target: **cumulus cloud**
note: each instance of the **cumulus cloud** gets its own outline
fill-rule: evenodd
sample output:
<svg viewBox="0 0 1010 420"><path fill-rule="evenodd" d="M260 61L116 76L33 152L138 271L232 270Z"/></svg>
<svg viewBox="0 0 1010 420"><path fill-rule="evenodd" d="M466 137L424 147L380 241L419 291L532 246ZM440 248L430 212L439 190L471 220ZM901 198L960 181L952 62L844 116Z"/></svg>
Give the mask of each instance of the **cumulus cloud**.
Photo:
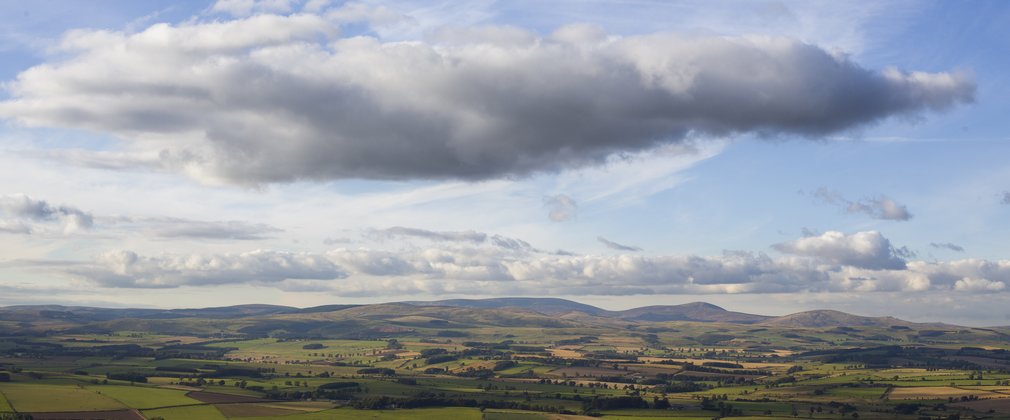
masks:
<svg viewBox="0 0 1010 420"><path fill-rule="evenodd" d="M1000 291L1006 288L1006 283L999 281L994 281L985 279L969 278L964 278L957 281L954 285L954 290L972 292L991 292Z"/></svg>
<svg viewBox="0 0 1010 420"><path fill-rule="evenodd" d="M624 245L616 242L611 241L601 236L596 239L603 244L608 248L619 251L639 252L642 251L642 248L635 246Z"/></svg>
<svg viewBox="0 0 1010 420"><path fill-rule="evenodd" d="M555 222L561 222L570 220L576 216L578 208L576 201L567 195L563 194L543 197L544 206L548 208L548 218Z"/></svg>
<svg viewBox="0 0 1010 420"><path fill-rule="evenodd" d="M842 196L839 192L830 190L825 187L822 187L812 193L812 195L815 199L824 203L841 207L848 213L862 213L876 219L900 221L909 221L913 216L908 210L906 206L898 203L886 196L882 195L857 201L849 200Z"/></svg>
<svg viewBox="0 0 1010 420"><path fill-rule="evenodd" d="M649 150L681 141L689 134L724 136L742 133L817 137L889 118L939 111L974 100L975 84L965 74L868 70L846 56L791 39L770 37L705 37L662 33L616 37L588 27L567 27L545 36L517 28L473 28L440 34L434 41L386 42L367 37L341 38L331 9L282 16L256 13L286 10L290 1L221 0L214 9L248 17L224 21L191 20L177 25L157 24L136 33L90 30L71 31L63 38L61 59L29 68L7 84L10 98L0 104L0 116L26 125L82 128L119 137L136 149L158 153L158 165L203 179L241 184L351 178L386 179L482 179L527 175L598 164L611 156Z"/></svg>
<svg viewBox="0 0 1010 420"><path fill-rule="evenodd" d="M137 288L171 288L183 286L206 286L241 283L256 284L275 284L290 279L313 279L324 280L346 277L347 273L323 256L314 254L259 250L240 254L191 255L167 255L148 257L139 255L131 251L113 251L100 255L93 265L73 268L67 272L106 287Z"/></svg>
<svg viewBox="0 0 1010 420"><path fill-rule="evenodd" d="M55 206L43 200L38 200L22 194L0 196L0 215L9 219L0 221L0 232L29 234L34 230L33 225L56 223L61 225L63 232L67 234L91 228L94 222L93 216L89 213L74 207L63 205Z"/></svg>
<svg viewBox="0 0 1010 420"><path fill-rule="evenodd" d="M961 246L952 243L946 242L948 243L941 243L931 242L929 245L934 248L948 250L956 252L965 252L965 249Z"/></svg>
<svg viewBox="0 0 1010 420"><path fill-rule="evenodd" d="M891 245L890 241L877 231L858 232L853 234L847 234L836 231L829 231L817 236L808 236L784 243L773 245L774 249L784 253L813 257L826 262L868 269L900 269L905 268L905 261L903 257L910 256L910 252L905 248L896 248Z"/></svg>

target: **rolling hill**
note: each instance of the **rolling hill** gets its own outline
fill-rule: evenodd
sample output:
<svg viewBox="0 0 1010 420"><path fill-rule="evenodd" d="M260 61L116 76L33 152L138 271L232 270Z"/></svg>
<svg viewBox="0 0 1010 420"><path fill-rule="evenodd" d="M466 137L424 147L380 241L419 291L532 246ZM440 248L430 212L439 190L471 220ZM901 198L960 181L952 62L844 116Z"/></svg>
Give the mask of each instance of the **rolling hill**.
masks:
<svg viewBox="0 0 1010 420"><path fill-rule="evenodd" d="M649 321L657 322L670 321L719 322L749 324L761 322L771 317L730 311L715 305L703 302L694 302L680 305L660 306L650 306L631 309L623 311L611 312L615 317L628 320Z"/></svg>
<svg viewBox="0 0 1010 420"><path fill-rule="evenodd" d="M854 327L859 326L872 327L910 326L917 324L892 317L865 317L832 310L811 310L767 319L761 322L762 325L785 327L816 328L831 327Z"/></svg>
<svg viewBox="0 0 1010 420"><path fill-rule="evenodd" d="M521 297L523 298L459 299L424 302L401 302L360 305L328 305L306 308L270 305L245 305L211 308L187 309L138 309L71 307L53 305L0 307L0 329L47 331L75 330L94 331L129 329L169 332L200 331L209 334L228 330L244 333L267 334L280 331L296 334L331 336L380 335L384 332L422 329L500 327L526 328L585 327L624 327L674 322L709 323L725 326L756 326L773 328L892 327L935 327L942 324L918 324L891 317L865 317L832 310L816 310L775 317L730 311L709 303L697 302L675 305L659 305L612 311L565 299ZM352 329L361 329L361 334L354 333Z"/></svg>

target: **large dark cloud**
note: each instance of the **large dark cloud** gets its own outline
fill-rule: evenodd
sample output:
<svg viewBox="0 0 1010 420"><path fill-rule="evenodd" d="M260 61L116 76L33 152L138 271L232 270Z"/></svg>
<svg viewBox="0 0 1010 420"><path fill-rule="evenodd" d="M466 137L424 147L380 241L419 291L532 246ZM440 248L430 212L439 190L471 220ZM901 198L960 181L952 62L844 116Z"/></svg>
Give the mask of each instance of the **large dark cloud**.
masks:
<svg viewBox="0 0 1010 420"><path fill-rule="evenodd" d="M681 140L691 132L721 136L739 133L817 137L889 118L942 110L973 100L975 84L962 74L866 70L848 57L791 39L767 37L702 37L662 33L614 38L586 26L566 27L546 37L515 28L474 28L440 31L436 42L383 42L368 37L338 38L336 25L323 15L297 14L289 16L259 15L237 20L154 25L140 32L73 31L64 38L62 59L27 69L9 84L11 99L0 104L0 116L31 126L75 127L108 133L159 153L158 165L202 177L239 183L281 182L302 179L370 178L375 179L481 179L537 173L595 164L614 154L647 150Z"/></svg>

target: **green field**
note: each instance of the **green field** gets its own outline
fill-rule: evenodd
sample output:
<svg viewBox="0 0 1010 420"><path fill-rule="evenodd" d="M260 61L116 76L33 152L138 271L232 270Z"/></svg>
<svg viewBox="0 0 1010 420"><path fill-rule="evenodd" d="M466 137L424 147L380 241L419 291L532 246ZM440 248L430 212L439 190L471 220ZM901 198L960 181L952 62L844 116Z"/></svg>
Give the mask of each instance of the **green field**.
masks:
<svg viewBox="0 0 1010 420"><path fill-rule="evenodd" d="M5 394L11 406L18 411L23 412L64 411L89 411L122 409L128 406L110 397L101 395L91 390L82 387L71 385L53 385L29 383L0 383L0 391Z"/></svg>
<svg viewBox="0 0 1010 420"><path fill-rule="evenodd" d="M8 412L12 411L12 407L11 406L2 392L2 390L0 390L0 412Z"/></svg>
<svg viewBox="0 0 1010 420"><path fill-rule="evenodd" d="M119 401L129 407L141 409L180 405L199 404L200 402L185 396L186 391L148 387L134 386L88 386L87 389Z"/></svg>

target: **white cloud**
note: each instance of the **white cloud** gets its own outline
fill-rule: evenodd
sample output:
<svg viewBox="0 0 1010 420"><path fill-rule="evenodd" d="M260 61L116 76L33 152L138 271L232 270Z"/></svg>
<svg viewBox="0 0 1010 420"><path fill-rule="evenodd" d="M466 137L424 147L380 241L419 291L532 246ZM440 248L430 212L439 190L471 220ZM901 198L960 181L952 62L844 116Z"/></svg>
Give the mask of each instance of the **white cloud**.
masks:
<svg viewBox="0 0 1010 420"><path fill-rule="evenodd" d="M175 254L150 257L142 256L130 251L114 251L105 253L98 257L93 265L68 269L69 273L92 281L104 287L139 288L171 288L185 286L206 286L228 284L275 284L290 279L332 279L344 277L348 274L322 256L309 254L259 250L240 254L190 255Z"/></svg>
<svg viewBox="0 0 1010 420"><path fill-rule="evenodd" d="M897 249L891 245L890 241L877 231L858 232L853 234L847 234L836 231L829 231L817 236L809 236L772 246L777 250L785 253L813 257L831 264L838 264L870 269L900 269L905 267L905 262L902 256L909 252L905 249Z"/></svg>
<svg viewBox="0 0 1010 420"><path fill-rule="evenodd" d="M977 292L992 292L1001 291L1006 288L1006 283L999 281L995 281L984 279L968 278L964 278L957 281L954 285L954 290L960 291Z"/></svg>
<svg viewBox="0 0 1010 420"><path fill-rule="evenodd" d="M569 196L564 194L558 194L556 195L543 197L543 205L549 209L548 217L551 221L558 222L562 222L570 220L577 215L578 207L577 202Z"/></svg>
<svg viewBox="0 0 1010 420"><path fill-rule="evenodd" d="M43 200L38 200L22 194L0 196L0 216L6 216L8 220L0 219L0 232L29 234L34 231L35 227L44 226L50 223L59 224L64 234L69 234L92 228L94 221L91 214L77 208L65 205L55 206Z"/></svg>
<svg viewBox="0 0 1010 420"><path fill-rule="evenodd" d="M0 233L25 234L30 234L32 231L31 227L23 222L18 221L14 221L0 220Z"/></svg>
<svg viewBox="0 0 1010 420"><path fill-rule="evenodd" d="M87 263L50 265L29 264L37 268L66 273L111 288L163 288L247 284L272 287L288 291L324 291L343 296L389 296L414 293L487 295L502 294L545 295L719 294L893 292L922 293L934 291L971 292L1002 292L1010 279L1010 261L962 260L938 262L911 261L901 266L881 267L881 262L866 263L884 248L877 232L865 232L839 237L830 231L818 239L829 244L801 244L811 255L774 258L764 254L729 250L718 256L675 255L584 255L547 253L531 247L507 247L490 240L478 244L471 241L437 240L424 246L407 242L400 250L360 248L338 248L325 253L297 253L262 250L239 254L169 254L147 257L131 251L108 252ZM838 251L845 246L856 251Z"/></svg>
<svg viewBox="0 0 1010 420"><path fill-rule="evenodd" d="M368 37L339 38L336 23L319 14L301 13L288 16L261 15L221 22L189 22L178 25L156 24L138 33L78 30L68 33L63 43L67 58L27 69L9 84L11 99L0 104L0 116L26 125L81 128L117 136L136 149L159 155L158 165L206 180L250 184L311 179L480 179L527 175L601 164L616 154L640 152L682 141L690 132L716 136L750 133L817 137L890 118L943 109L974 99L974 83L962 74L866 70L843 56L787 38L685 36L665 33L613 38L565 27L547 38L518 28L482 28L462 30L484 34L476 41L445 34L438 42L383 42Z"/></svg>

